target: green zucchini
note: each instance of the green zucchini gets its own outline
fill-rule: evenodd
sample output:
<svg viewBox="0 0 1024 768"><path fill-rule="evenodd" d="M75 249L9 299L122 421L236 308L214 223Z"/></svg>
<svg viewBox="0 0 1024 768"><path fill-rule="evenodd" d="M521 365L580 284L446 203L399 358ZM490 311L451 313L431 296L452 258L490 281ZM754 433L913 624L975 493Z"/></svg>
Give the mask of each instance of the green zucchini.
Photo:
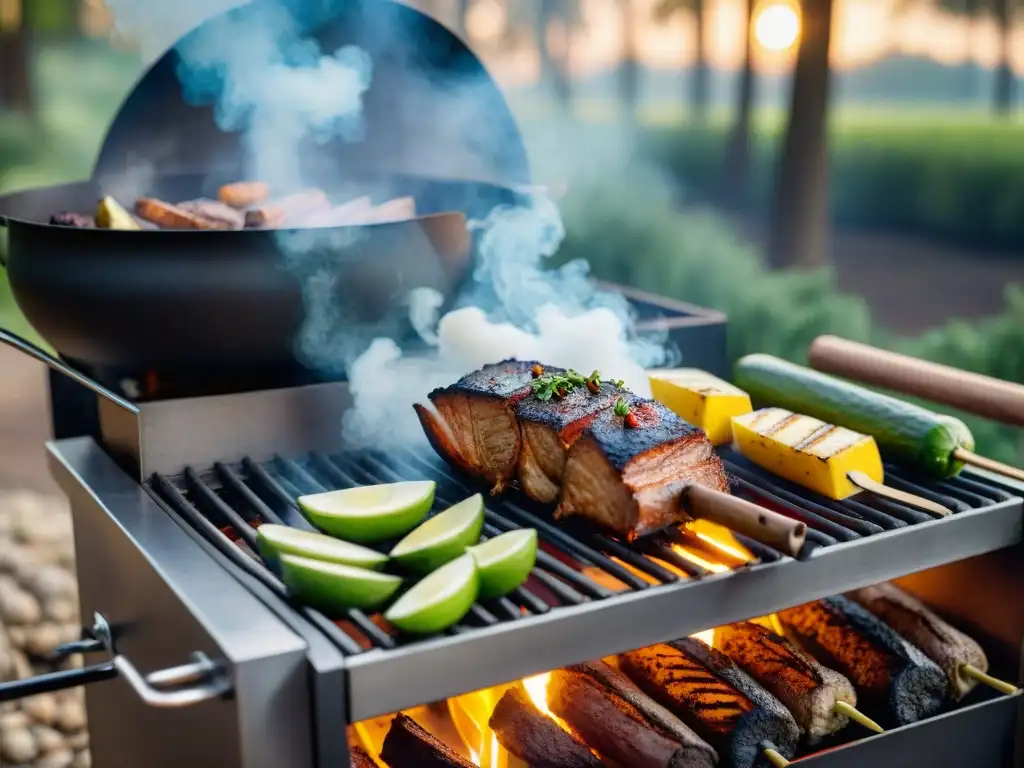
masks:
<svg viewBox="0 0 1024 768"><path fill-rule="evenodd" d="M957 475L964 465L953 456L958 447L973 451L974 440L968 427L961 421L801 366L764 354L752 354L736 362L734 376L735 384L747 392L758 406L777 406L873 436L884 457L914 468L934 478L946 479Z"/></svg>

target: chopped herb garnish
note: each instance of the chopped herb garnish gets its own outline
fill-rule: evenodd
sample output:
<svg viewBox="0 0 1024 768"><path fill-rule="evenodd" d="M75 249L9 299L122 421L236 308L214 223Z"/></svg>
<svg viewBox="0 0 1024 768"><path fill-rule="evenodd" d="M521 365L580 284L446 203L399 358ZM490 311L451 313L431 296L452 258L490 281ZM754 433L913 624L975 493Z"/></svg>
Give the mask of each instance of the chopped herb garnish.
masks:
<svg viewBox="0 0 1024 768"><path fill-rule="evenodd" d="M620 397L616 402L614 408L614 413L616 416L625 417L630 414L630 408L625 399Z"/></svg>
<svg viewBox="0 0 1024 768"><path fill-rule="evenodd" d="M531 387L534 395L540 400L546 402L554 397L563 398L579 387L585 387L591 392L595 394L599 393L602 383L600 372L595 369L588 378L571 369L559 374L545 373L541 366L535 365L531 370L533 377ZM623 388L623 382L620 380L611 382L619 388Z"/></svg>
<svg viewBox="0 0 1024 768"><path fill-rule="evenodd" d="M620 379L621 380L613 380L611 383L615 386L620 389L624 388L624 381Z"/></svg>

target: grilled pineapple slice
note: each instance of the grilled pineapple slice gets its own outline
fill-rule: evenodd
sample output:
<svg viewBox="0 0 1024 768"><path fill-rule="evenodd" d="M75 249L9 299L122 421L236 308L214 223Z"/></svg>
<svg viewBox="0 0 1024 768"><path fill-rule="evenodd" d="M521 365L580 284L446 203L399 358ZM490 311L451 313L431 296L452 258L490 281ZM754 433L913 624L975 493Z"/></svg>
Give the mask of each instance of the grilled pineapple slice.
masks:
<svg viewBox="0 0 1024 768"><path fill-rule="evenodd" d="M107 196L100 201L97 208L96 219L97 227L101 228L121 230L140 230L141 227L131 214L111 197Z"/></svg>
<svg viewBox="0 0 1024 768"><path fill-rule="evenodd" d="M858 492L859 488L849 478L850 472L860 472L879 484L884 480L883 465L877 445L872 437L810 417L779 408L766 408L732 418L732 430L735 445L744 456L770 472L835 500L842 500Z"/></svg>
<svg viewBox="0 0 1024 768"><path fill-rule="evenodd" d="M752 411L750 396L745 392L707 372L697 369L674 369L670 370L653 370L648 372L653 397L686 421L703 429L713 444L718 445L729 443L732 438L732 417Z"/></svg>

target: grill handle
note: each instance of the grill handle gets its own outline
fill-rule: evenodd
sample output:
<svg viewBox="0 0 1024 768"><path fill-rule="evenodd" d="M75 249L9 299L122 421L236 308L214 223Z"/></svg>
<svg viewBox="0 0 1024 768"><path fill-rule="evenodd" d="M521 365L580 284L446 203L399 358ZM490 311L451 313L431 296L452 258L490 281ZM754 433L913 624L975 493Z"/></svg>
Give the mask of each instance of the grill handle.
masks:
<svg viewBox="0 0 1024 768"><path fill-rule="evenodd" d="M232 684L226 669L200 652L193 653L191 663L143 675L128 658L113 651L112 635L108 623L102 615L96 613L94 627L88 631L89 638L59 647L47 659L53 664L77 653L87 653L108 650L111 656L110 661L77 669L63 670L13 682L0 683L0 703L45 693L64 690L120 677L124 679L145 704L156 708L171 709L188 707L225 696L231 692Z"/></svg>
<svg viewBox="0 0 1024 768"><path fill-rule="evenodd" d="M139 412L138 406L114 392L98 382L73 368L61 360L30 341L5 329L0 328L0 342L9 346L43 363L49 367L108 400L136 416Z"/></svg>
<svg viewBox="0 0 1024 768"><path fill-rule="evenodd" d="M819 336L809 347L809 360L812 367L821 371L918 397L1011 425L1024 426L1024 386L887 351L833 336Z"/></svg>

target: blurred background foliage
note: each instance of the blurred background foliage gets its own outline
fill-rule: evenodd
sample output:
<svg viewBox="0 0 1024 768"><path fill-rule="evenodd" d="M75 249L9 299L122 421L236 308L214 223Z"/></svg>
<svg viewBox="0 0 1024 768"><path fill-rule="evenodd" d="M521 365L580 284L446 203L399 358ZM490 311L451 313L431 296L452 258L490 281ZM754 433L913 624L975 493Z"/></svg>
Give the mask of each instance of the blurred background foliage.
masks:
<svg viewBox="0 0 1024 768"><path fill-rule="evenodd" d="M597 276L727 312L731 356L759 350L801 362L816 334L833 333L1024 383L1024 290L1014 283L1024 278L1024 136L1015 101L1020 65L1015 0L672 0L420 0L417 4L469 38L509 93L530 143L543 145L541 166L558 151L585 157L567 169L540 167L539 174L570 186L562 205L569 235L558 259L585 258ZM108 122L144 65L131 40L119 38L102 0L0 0L0 191L86 178ZM971 419L982 452L1002 460L1022 461L1018 431ZM0 324L26 328L0 276ZM551 151L552 138L585 134L604 149L599 160L571 137ZM808 76L792 77L798 61Z"/></svg>

